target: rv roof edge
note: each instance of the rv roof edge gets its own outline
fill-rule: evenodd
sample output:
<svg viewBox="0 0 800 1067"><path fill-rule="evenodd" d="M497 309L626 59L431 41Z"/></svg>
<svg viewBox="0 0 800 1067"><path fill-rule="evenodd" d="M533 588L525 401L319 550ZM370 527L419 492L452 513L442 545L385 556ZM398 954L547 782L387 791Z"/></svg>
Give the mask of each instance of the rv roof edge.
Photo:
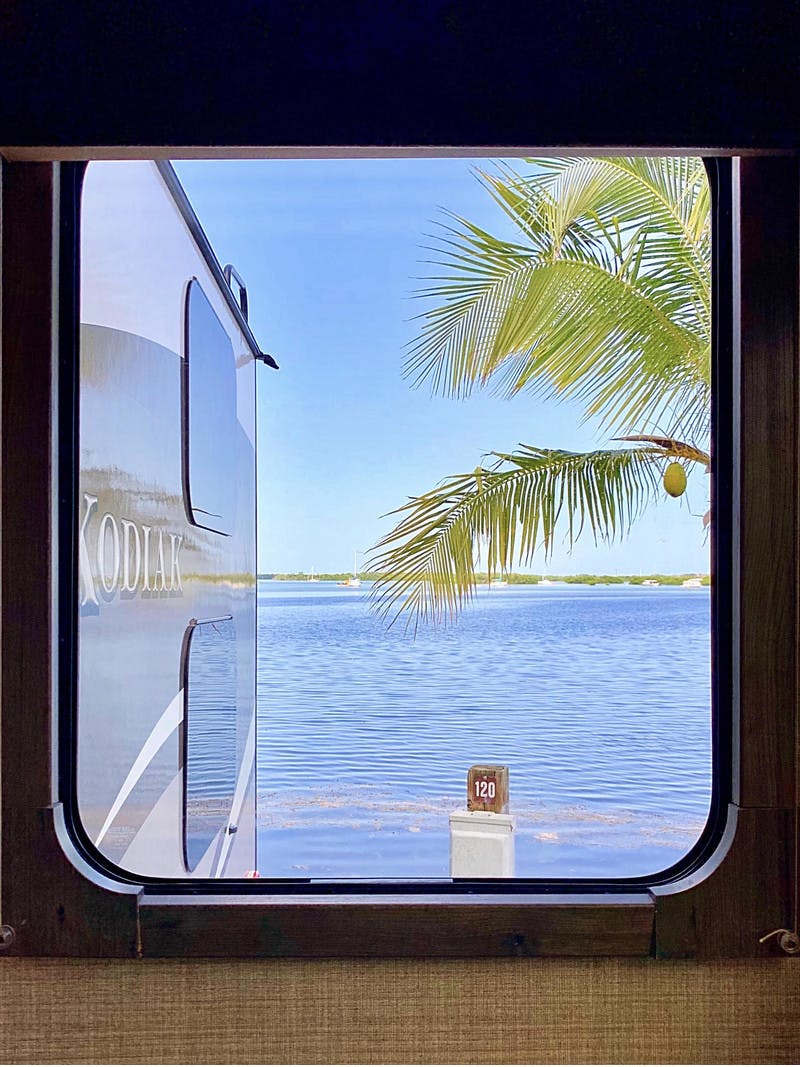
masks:
<svg viewBox="0 0 800 1067"><path fill-rule="evenodd" d="M250 348L254 358L260 359L263 354L244 313L226 279L224 271L173 167L169 161L157 158L154 162L197 246Z"/></svg>

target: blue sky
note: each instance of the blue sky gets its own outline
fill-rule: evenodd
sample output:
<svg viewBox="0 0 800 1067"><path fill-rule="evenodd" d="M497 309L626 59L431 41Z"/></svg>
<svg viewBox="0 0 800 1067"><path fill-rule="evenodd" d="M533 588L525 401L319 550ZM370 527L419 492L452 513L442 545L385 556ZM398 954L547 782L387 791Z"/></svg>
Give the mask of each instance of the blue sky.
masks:
<svg viewBox="0 0 800 1067"><path fill-rule="evenodd" d="M258 367L259 571L341 571L351 569L355 550L359 560L394 521L382 515L451 474L471 470L491 449L510 450L520 443L580 450L605 445L606 439L595 423L584 423L578 405L543 403L522 395L506 401L482 393L464 402L432 396L426 386L415 390L402 375L404 352L417 331L413 318L425 305L413 295L426 271L426 236L436 231L444 207L499 234L506 232L507 222L474 177L475 164L491 168L491 161L452 159L185 161L175 167L222 264L232 262L248 285L251 324L259 343L279 360L280 372ZM548 563L541 555L529 569L551 573L604 572L707 572L708 552L700 517L707 507L707 477L698 474L681 501L666 500L650 510L621 544L597 546L586 536L570 552L558 545Z"/></svg>

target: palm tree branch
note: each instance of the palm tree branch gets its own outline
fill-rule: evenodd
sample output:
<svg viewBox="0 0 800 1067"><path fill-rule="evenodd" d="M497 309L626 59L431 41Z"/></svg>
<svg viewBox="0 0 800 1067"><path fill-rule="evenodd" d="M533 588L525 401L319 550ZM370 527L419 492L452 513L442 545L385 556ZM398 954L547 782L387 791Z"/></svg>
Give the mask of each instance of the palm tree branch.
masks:
<svg viewBox="0 0 800 1067"><path fill-rule="evenodd" d="M684 459L704 465L710 469L711 458L708 453L692 444L671 437L638 434L622 436L614 439L620 441L646 443L652 444L663 450L665 456Z"/></svg>
<svg viewBox="0 0 800 1067"><path fill-rule="evenodd" d="M657 200L664 211L679 229L687 246L696 249L700 241L699 237L708 227L708 209L703 210L703 204L707 204L709 193L708 181L702 161L678 159L677 163L685 168L686 173L682 182L680 196L669 198L661 186L651 178L651 169L642 168L640 160L621 157L607 157L603 161L643 186L651 196ZM690 210L686 216L680 212L679 205L690 203L693 207L700 202L700 212ZM673 162L670 157L659 158L659 166L662 172ZM694 198L688 195L695 190L695 182L698 190ZM699 220L699 226L697 221L692 225L692 219Z"/></svg>
<svg viewBox="0 0 800 1067"><path fill-rule="evenodd" d="M597 213L605 217L612 217L628 223L648 215L652 229L668 229L677 232L686 247L697 253L704 269L707 265L705 250L709 236L709 184L702 161L696 158L680 157L607 157L588 159L573 157L554 160L528 159L528 163L536 166L545 173L523 178L506 171L507 176L521 183L547 187L554 202L566 205L565 216L569 222L586 203L583 186L594 199ZM580 178L582 167L606 176L604 181L584 182L575 197L575 174Z"/></svg>
<svg viewBox="0 0 800 1067"><path fill-rule="evenodd" d="M646 443L635 447L578 453L524 446L512 453L491 453L494 463L467 474L452 476L427 493L413 498L392 514L400 516L398 523L376 546L367 568L381 572L369 595L379 613L394 620L403 613L415 628L421 621L451 619L475 593L475 566L484 542L488 572L506 571L514 561L527 565L539 547L549 556L558 529L563 528L570 547L587 528L595 540L611 541L623 535L656 493L659 482L659 464L672 453L658 445Z"/></svg>
<svg viewBox="0 0 800 1067"><path fill-rule="evenodd" d="M550 223L558 232L556 243L570 234L587 234L594 225L613 246L609 228L618 230L645 225L650 233L663 232L681 246L706 309L710 312L710 293L708 271L710 247L709 208L710 189L702 162L695 159L662 157L655 161L643 158L612 157L588 159L579 157L555 160L527 159L528 163L537 167L540 172L523 177L507 167L500 167L498 175L478 171L479 178L501 208L528 237L537 230L536 222L545 218L547 212L541 205L550 205ZM535 211L529 208L529 202L537 206Z"/></svg>
<svg viewBox="0 0 800 1067"><path fill-rule="evenodd" d="M467 395L476 381L484 385L499 373L502 390L508 397L525 388L581 397L588 401L590 413L613 402L612 414L625 412L626 426L647 417L650 402L658 408L673 399L678 388L690 384L704 396L708 390L708 347L702 332L682 326L661 307L653 292L646 292L622 275L611 275L595 264L561 259L554 263L536 264L518 260L500 281L493 279L454 285L452 281L427 292L446 299L444 305L425 314L426 325L406 364L406 374L417 372L416 383L432 375L435 385L457 396Z"/></svg>

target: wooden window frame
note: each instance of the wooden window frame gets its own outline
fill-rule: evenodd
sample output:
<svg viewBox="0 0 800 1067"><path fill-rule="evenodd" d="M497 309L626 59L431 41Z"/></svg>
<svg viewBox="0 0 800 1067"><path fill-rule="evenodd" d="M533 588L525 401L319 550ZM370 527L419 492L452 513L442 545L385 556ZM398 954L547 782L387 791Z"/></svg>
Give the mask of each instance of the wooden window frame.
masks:
<svg viewBox="0 0 800 1067"><path fill-rule="evenodd" d="M281 893L255 883L227 891L177 892L125 883L93 868L76 847L59 794L58 700L68 682L60 650L58 579L58 527L59 491L69 499L75 459L58 448L57 412L75 398L62 338L69 319L59 301L59 279L77 253L60 209L59 169L51 162L6 161L2 166L2 692L0 814L3 842L0 917L8 932L2 950L6 955L155 957L174 956L418 957L555 956L757 957L782 954L776 938L760 944L759 937L793 922L792 907L796 805L798 677L798 158L752 155L737 162L739 211L720 221L734 236L730 261L730 313L715 324L733 368L731 395L717 397L721 431L729 437L730 455L717 474L716 500L729 502L733 516L716 572L719 597L730 597L717 633L717 670L729 655L730 690L724 711L731 723L731 743L723 754L728 770L727 819L713 854L683 877L621 894L480 884L441 891L431 883L395 888L390 884ZM211 149L199 154L236 156Z"/></svg>

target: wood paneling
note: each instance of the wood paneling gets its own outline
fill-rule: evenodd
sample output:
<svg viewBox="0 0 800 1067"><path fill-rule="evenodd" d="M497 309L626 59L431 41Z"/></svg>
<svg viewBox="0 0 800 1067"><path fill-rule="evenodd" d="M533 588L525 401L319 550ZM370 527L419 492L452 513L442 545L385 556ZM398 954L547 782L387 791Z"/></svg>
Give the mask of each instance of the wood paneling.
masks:
<svg viewBox="0 0 800 1067"><path fill-rule="evenodd" d="M800 1058L797 1021L800 1016L800 965L794 960L703 964L683 962L494 960L434 961L80 961L0 960L0 1061L19 1063L720 1063L797 1063Z"/></svg>
<svg viewBox="0 0 800 1067"><path fill-rule="evenodd" d="M790 159L741 161L741 339L742 499L745 503L741 529L741 793L741 806L788 808L795 803L794 769L795 717L797 713L798 521L797 402L798 336L798 160Z"/></svg>
<svg viewBox="0 0 800 1067"><path fill-rule="evenodd" d="M662 958L699 958L781 956L782 951L774 938L761 945L759 939L773 930L792 924L791 897L793 811L789 810L754 809L739 811L732 846L717 870L689 890L657 891L655 954Z"/></svg>
<svg viewBox="0 0 800 1067"><path fill-rule="evenodd" d="M518 896L454 901L445 897L385 899L366 902L354 898L331 902L319 897L284 901L251 899L234 903L228 898L169 898L144 901L140 909L142 951L145 956L231 956L357 957L600 956L647 956L651 949L654 909L649 897L608 898L605 904L593 907L572 897L529 902Z"/></svg>
<svg viewBox="0 0 800 1067"><path fill-rule="evenodd" d="M51 406L52 215L49 206L52 196L51 165L23 164L3 167L2 292L2 465L4 474L2 488L2 690L4 699L17 701L25 711L19 724L27 735L18 748L3 748L2 777L35 811L51 801L49 735L51 689L47 673L48 657L41 652L49 648L51 635L50 558L50 496L51 442L49 421L31 421L30 412L46 412ZM8 841L16 841L24 830L13 822L2 826ZM43 757L28 762L32 745ZM14 477L18 471L28 471L28 477ZM14 820L13 811L5 817Z"/></svg>

